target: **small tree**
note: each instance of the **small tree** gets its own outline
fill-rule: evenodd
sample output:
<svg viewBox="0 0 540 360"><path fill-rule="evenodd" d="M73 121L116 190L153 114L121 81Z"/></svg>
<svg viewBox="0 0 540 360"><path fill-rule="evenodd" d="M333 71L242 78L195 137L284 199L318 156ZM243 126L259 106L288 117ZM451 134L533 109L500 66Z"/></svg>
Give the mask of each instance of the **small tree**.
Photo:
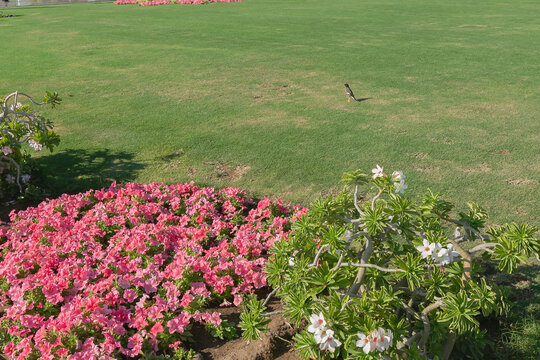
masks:
<svg viewBox="0 0 540 360"><path fill-rule="evenodd" d="M360 171L345 173L342 181L353 186L353 193L345 191L338 196L315 200L308 213L294 223L289 242L284 240L275 244L265 270L273 290L265 301L252 297L245 302L240 325L244 331L243 336L248 341L258 338L268 322L265 305L273 294L280 297L284 308L284 316L297 326L305 328L292 339L301 356L306 359L342 358L347 359L400 359L409 358L448 359L458 338L469 354L477 353L485 344L478 318L493 313L500 315L508 310L502 291L487 279L482 264L486 261L495 261L501 271L510 273L530 256L539 252L540 248L535 226L512 224L484 229L487 214L479 205L469 202L467 211L451 217L453 206L438 194L429 191L417 202L402 195L406 187L403 173L396 171L390 176L384 174L382 167L377 166L370 177ZM370 201L359 203L359 186L363 184L373 185L377 191Z"/></svg>
<svg viewBox="0 0 540 360"><path fill-rule="evenodd" d="M22 145L26 143L35 151L41 151L44 146L51 151L59 142L59 136L52 131L52 123L42 116L31 112L29 104L23 104L18 101L21 97L36 105L49 104L53 109L61 100L56 92L52 93L47 91L42 102L38 103L25 93L14 92L0 99L2 106L0 116L0 193L0 198L4 197L9 194L22 193L24 185L29 183L30 175L25 171L31 154Z"/></svg>

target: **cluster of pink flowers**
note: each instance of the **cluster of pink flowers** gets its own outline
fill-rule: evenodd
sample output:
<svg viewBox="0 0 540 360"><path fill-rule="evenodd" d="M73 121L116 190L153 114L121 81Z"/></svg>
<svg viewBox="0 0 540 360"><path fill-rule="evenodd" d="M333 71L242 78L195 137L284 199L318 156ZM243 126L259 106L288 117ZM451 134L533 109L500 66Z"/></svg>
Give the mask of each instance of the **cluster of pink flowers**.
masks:
<svg viewBox="0 0 540 360"><path fill-rule="evenodd" d="M148 1L134 0L116 0L113 4L120 5L137 4L141 6L165 5L173 3L182 4L188 4L199 5L211 3L226 2L240 2L243 0L177 0L172 2L169 0L152 0Z"/></svg>
<svg viewBox="0 0 540 360"><path fill-rule="evenodd" d="M143 1L139 2L139 5L142 6L150 6L161 5L165 5L170 4L170 0L154 0L150 1Z"/></svg>
<svg viewBox="0 0 540 360"><path fill-rule="evenodd" d="M116 5L121 5L138 4L139 2L139 0L117 0L113 3Z"/></svg>
<svg viewBox="0 0 540 360"><path fill-rule="evenodd" d="M123 186L112 184L108 189L94 190L75 195L65 195L11 215L11 223L0 225L0 310L0 332L8 334L0 348L9 359L108 359L138 356L142 353L169 354L179 343L179 336L197 322L219 326L221 322L220 313L204 311L209 305L241 303L243 294L267 285L263 269L268 248L276 241L288 238L289 222L305 213L306 209L285 205L282 201L265 198L256 204L240 189L230 188L217 191L211 188L199 188L192 183L176 185L130 183Z"/></svg>

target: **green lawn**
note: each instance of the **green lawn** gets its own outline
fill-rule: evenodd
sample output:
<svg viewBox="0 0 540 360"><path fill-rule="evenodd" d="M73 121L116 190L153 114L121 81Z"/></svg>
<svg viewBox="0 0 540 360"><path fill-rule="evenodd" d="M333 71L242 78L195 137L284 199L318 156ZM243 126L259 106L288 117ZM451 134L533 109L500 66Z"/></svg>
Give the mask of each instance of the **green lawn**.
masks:
<svg viewBox="0 0 540 360"><path fill-rule="evenodd" d="M538 196L540 176L540 61L540 2L533 0L474 2L459 0L454 2L407 0L331 1L309 0L247 0L241 3L188 6L135 7L100 3L30 7L8 10L18 17L0 19L2 39L0 94L19 89L37 95L50 88L64 95L63 107L47 114L54 119L63 144L55 154L42 156L46 175L56 193L106 185L112 180L183 182L189 180L218 187L233 185L258 195L272 195L306 203L324 192L335 191L341 172L357 168L371 169L375 164L405 171L412 195L429 188L447 193L450 200L461 205L472 199L486 206L496 222L516 220L540 223ZM348 81L358 97L370 99L356 103L346 103L343 86Z"/></svg>
<svg viewBox="0 0 540 360"><path fill-rule="evenodd" d="M443 1L439 0L245 0L241 3L194 6L135 7L100 3L29 7L5 10L17 17L0 19L0 95L16 90L39 95L47 89L58 91L65 100L60 108L45 113L54 120L63 143L53 154L43 153L39 159L48 188L55 194L105 186L113 180L126 181L194 182L217 187L236 186L258 196L269 195L307 204L318 195L337 191L341 172L358 168L369 170L377 164L406 173L409 193L416 195L428 188L448 194L448 199L463 208L470 199L487 207L494 223L514 220L540 224L540 29L538 0ZM537 265L521 269L529 284L515 291L519 312L504 322L507 327L496 341L500 349L496 358L536 358L540 334L538 300L540 281ZM343 83L349 83L362 102L346 103Z"/></svg>

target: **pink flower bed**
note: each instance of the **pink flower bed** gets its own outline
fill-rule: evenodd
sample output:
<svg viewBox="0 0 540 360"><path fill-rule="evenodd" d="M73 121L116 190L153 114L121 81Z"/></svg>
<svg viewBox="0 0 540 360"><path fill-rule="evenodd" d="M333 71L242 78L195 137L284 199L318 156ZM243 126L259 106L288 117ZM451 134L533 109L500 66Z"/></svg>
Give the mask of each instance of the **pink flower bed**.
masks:
<svg viewBox="0 0 540 360"><path fill-rule="evenodd" d="M122 5L137 4L141 6L167 5L172 3L181 4L190 4L199 5L211 3L226 2L240 2L243 0L178 0L174 1L166 0L152 0L148 1L140 0L117 0L113 3L117 5Z"/></svg>
<svg viewBox="0 0 540 360"><path fill-rule="evenodd" d="M217 191L211 188L199 188L192 183L179 185L150 184L146 185L130 183L122 187L114 184L110 188L73 195L63 195L58 199L46 201L33 208L10 214L11 223L0 226L0 310L0 349L11 359L112 359L138 356L142 353L172 354L194 322L220 326L220 313L204 311L209 305L238 305L242 300L242 296L266 285L263 269L268 248L277 240L288 237L290 219L303 215L305 208L287 206L280 201L266 198L255 204L239 189L229 188Z"/></svg>

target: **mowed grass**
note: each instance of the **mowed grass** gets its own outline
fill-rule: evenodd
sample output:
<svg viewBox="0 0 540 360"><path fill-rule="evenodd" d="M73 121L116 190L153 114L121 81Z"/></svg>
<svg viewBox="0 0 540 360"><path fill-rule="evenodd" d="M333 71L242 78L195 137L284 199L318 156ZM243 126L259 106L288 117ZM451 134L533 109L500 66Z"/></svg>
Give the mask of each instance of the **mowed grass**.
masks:
<svg viewBox="0 0 540 360"><path fill-rule="evenodd" d="M268 195L306 203L322 194L338 191L341 172L354 169L371 169L376 164L406 173L409 194L419 195L427 188L448 194L448 199L464 208L466 201L475 201L489 209L493 223L524 221L540 224L539 192L540 186L540 24L540 2L533 0L474 2L459 0L451 2L410 0L336 0L246 0L240 3L199 6L116 6L109 2L8 9L17 17L0 19L2 39L0 94L18 90L40 95L46 89L58 91L65 98L62 107L45 113L53 119L63 142L56 152L39 154L46 181L54 194L108 185L111 180L168 183L189 181L217 187L237 186L259 196ZM343 84L349 82L357 97L369 100L347 104Z"/></svg>

